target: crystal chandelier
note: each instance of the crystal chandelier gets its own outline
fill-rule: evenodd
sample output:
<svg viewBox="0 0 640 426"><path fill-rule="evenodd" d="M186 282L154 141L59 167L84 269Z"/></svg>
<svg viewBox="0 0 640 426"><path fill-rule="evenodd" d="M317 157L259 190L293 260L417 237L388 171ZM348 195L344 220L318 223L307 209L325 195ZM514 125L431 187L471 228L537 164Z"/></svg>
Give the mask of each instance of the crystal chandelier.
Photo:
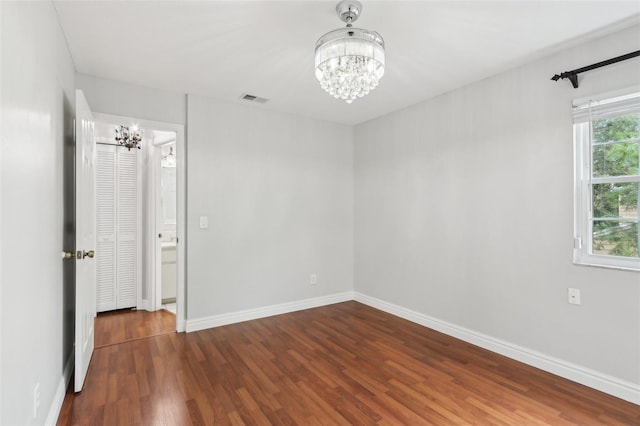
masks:
<svg viewBox="0 0 640 426"><path fill-rule="evenodd" d="M352 27L352 23L357 19L362 9L361 2L350 0L342 0L336 7L336 11L340 19L347 24L346 28L342 28L326 33L316 42L315 53L315 74L323 89L336 98L344 99L348 104L358 97L363 97L376 87L384 73L385 62L384 39L376 32Z"/></svg>
<svg viewBox="0 0 640 426"><path fill-rule="evenodd" d="M131 128L120 125L121 126L116 126L115 131L116 134L115 139L117 143L129 149L135 148L140 149L140 143L142 140L142 131L136 126L132 126Z"/></svg>

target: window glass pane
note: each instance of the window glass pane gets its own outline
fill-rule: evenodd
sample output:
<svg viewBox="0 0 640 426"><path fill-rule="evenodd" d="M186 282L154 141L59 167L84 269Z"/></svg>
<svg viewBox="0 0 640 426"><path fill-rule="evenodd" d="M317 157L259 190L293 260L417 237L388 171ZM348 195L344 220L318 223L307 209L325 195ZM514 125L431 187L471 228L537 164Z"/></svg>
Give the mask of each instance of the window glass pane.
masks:
<svg viewBox="0 0 640 426"><path fill-rule="evenodd" d="M639 151L639 144L637 140L610 144L594 144L593 149L593 177L636 175L640 174L639 169L640 158Z"/></svg>
<svg viewBox="0 0 640 426"><path fill-rule="evenodd" d="M639 113L624 115L596 120L592 121L593 139L594 144L637 138L638 137Z"/></svg>
<svg viewBox="0 0 640 426"><path fill-rule="evenodd" d="M633 175L639 174L639 160L640 156L638 140L640 127L640 114L635 113L621 116L600 119L592 121L593 141L592 169L594 177Z"/></svg>
<svg viewBox="0 0 640 426"><path fill-rule="evenodd" d="M639 257L638 242L638 223L602 221L595 220L593 224L593 229L592 250L594 254L619 256L628 257Z"/></svg>
<svg viewBox="0 0 640 426"><path fill-rule="evenodd" d="M606 218L624 218L638 221L638 197L639 183L609 183L607 184L594 184L592 196L593 208L593 219Z"/></svg>

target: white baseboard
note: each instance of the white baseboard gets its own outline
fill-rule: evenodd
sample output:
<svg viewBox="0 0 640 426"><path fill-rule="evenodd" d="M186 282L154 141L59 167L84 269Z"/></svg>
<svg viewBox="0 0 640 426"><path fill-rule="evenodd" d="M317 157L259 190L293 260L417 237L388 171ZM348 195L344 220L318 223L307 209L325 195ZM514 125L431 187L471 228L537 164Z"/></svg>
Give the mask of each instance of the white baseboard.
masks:
<svg viewBox="0 0 640 426"><path fill-rule="evenodd" d="M188 319L186 322L186 332L191 332L221 326L282 314L338 303L347 301L354 300L354 294L350 290L349 292L339 293L331 295L274 305L253 309L239 311L195 319Z"/></svg>
<svg viewBox="0 0 640 426"><path fill-rule="evenodd" d="M383 311L435 330L483 348L535 367L633 403L640 405L640 385L627 381L523 347L462 327L423 314L397 305L356 292L354 292L354 300Z"/></svg>
<svg viewBox="0 0 640 426"><path fill-rule="evenodd" d="M57 422L64 400L66 394L66 390L71 380L74 366L74 355L73 350L65 364L63 374L57 388L45 422L45 426L55 426Z"/></svg>
<svg viewBox="0 0 640 426"><path fill-rule="evenodd" d="M136 310L141 310L152 311L154 310L150 301L151 300L145 299L141 299L138 303L136 307Z"/></svg>

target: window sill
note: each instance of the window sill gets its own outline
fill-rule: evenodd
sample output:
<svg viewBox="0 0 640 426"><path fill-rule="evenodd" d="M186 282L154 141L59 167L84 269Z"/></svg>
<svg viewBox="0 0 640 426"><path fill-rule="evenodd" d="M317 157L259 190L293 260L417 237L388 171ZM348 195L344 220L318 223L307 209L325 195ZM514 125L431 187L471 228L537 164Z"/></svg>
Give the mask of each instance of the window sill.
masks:
<svg viewBox="0 0 640 426"><path fill-rule="evenodd" d="M584 266L604 268L636 272L640 272L640 259L631 259L619 257L609 257L590 255L582 256L575 254L573 262L575 265Z"/></svg>

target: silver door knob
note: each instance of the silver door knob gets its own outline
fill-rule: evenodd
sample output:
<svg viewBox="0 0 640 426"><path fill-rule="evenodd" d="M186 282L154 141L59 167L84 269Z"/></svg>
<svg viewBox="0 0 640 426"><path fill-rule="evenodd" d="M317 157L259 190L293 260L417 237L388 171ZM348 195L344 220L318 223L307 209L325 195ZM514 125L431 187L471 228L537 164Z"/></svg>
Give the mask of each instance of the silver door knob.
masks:
<svg viewBox="0 0 640 426"><path fill-rule="evenodd" d="M83 257L83 252L81 251L75 251L77 252L69 251L63 251L62 253L62 257L64 260L75 259L82 259Z"/></svg>

